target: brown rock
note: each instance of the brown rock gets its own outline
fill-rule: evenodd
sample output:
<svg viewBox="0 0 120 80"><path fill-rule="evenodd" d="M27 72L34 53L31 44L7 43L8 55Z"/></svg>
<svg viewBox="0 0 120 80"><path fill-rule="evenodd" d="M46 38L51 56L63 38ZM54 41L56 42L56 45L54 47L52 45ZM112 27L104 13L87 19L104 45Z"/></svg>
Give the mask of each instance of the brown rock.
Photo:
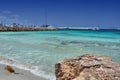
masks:
<svg viewBox="0 0 120 80"><path fill-rule="evenodd" d="M16 72L15 71L11 66L7 65L6 65L4 69L9 72L12 73Z"/></svg>
<svg viewBox="0 0 120 80"><path fill-rule="evenodd" d="M120 80L120 63L112 62L110 58L106 56L101 56L86 54L87 55L80 56L72 59L68 59L60 62L56 64L55 63L55 68L56 80Z"/></svg>

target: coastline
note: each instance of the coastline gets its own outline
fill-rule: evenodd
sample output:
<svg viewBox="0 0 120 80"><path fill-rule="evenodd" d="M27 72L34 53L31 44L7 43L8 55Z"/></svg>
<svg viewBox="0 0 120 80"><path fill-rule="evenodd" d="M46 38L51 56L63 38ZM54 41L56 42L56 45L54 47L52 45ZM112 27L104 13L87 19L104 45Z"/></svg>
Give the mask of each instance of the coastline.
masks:
<svg viewBox="0 0 120 80"><path fill-rule="evenodd" d="M41 77L35 75L30 72L31 71L19 69L15 67L12 66L12 67L15 71L15 72L19 74L9 73L4 70L4 67L7 65L1 64L0 65L0 80L48 80Z"/></svg>
<svg viewBox="0 0 120 80"><path fill-rule="evenodd" d="M0 26L0 32L14 32L27 31L46 31L57 30L57 28L51 26L41 27L25 27L13 26L14 27L6 26Z"/></svg>

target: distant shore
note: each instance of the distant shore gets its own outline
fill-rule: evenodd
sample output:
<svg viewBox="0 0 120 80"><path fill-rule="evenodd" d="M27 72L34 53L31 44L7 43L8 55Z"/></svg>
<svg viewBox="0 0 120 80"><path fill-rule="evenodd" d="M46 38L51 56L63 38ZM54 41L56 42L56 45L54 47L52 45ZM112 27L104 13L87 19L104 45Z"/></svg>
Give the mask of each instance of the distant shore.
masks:
<svg viewBox="0 0 120 80"><path fill-rule="evenodd" d="M12 27L6 26L8 27L0 27L0 32L6 32L11 31L11 32L24 31L44 31L53 30L57 30L57 28L51 26L45 27Z"/></svg>
<svg viewBox="0 0 120 80"><path fill-rule="evenodd" d="M96 27L55 27L51 26L37 27L27 27L29 26L25 27L20 27L16 26L12 27L8 26L3 26L1 27L0 25L0 32L14 32L27 31L48 31L61 30L92 30L99 31L97 30L104 31L114 31L112 30L119 31L120 29L119 28L117 29L118 28L114 29L100 29Z"/></svg>

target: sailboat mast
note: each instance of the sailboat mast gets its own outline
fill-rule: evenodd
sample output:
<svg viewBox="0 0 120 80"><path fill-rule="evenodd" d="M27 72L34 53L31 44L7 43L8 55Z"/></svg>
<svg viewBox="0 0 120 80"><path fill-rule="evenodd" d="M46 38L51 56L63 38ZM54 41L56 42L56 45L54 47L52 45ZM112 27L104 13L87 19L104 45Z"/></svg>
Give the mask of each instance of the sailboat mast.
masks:
<svg viewBox="0 0 120 80"><path fill-rule="evenodd" d="M47 27L47 10L45 8L45 24Z"/></svg>

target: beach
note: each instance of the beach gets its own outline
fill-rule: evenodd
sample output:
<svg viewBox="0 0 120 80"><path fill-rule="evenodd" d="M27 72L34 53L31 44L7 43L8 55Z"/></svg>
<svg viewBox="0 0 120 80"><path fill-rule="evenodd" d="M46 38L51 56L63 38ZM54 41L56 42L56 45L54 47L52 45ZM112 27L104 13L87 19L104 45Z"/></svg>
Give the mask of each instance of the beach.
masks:
<svg viewBox="0 0 120 80"><path fill-rule="evenodd" d="M91 55L108 56L113 62L120 63L120 0L0 0L0 80L119 80L120 80L116 78L119 77L118 72L120 73L120 65L115 67L110 67L115 65L113 63L109 64L109 61L105 63L103 59L103 61L99 58L94 57L90 58ZM104 76L102 79L98 73L98 72ZM80 78L82 74L85 77ZM66 60L71 59L70 62ZM103 68L107 68L104 71ZM115 69L119 67L119 70ZM109 71L113 71L113 75L111 72ZM95 77L90 77L94 75ZM65 64L61 64L65 62ZM87 77L86 72L88 75ZM112 76L115 78L110 77ZM106 74L111 74L109 75Z"/></svg>
<svg viewBox="0 0 120 80"><path fill-rule="evenodd" d="M27 70L23 70L13 67L11 67L15 70L16 74L12 73L10 73L4 70L5 66L6 65L0 64L0 80L48 80L43 78L42 78L38 76L36 76L28 71Z"/></svg>

